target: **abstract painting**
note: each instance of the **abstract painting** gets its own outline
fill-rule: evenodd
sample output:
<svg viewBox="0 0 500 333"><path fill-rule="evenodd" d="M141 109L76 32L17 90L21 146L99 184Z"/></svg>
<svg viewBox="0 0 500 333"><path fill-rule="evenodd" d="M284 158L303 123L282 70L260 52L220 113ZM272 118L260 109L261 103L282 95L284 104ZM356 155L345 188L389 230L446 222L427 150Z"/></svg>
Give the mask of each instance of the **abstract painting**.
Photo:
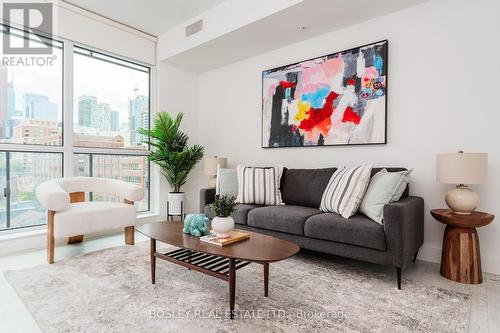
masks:
<svg viewBox="0 0 500 333"><path fill-rule="evenodd" d="M262 139L262 148L339 145L378 144L386 143L387 67L388 41L382 41L371 44L277 68L264 71L262 75L262 106L263 110Z"/></svg>

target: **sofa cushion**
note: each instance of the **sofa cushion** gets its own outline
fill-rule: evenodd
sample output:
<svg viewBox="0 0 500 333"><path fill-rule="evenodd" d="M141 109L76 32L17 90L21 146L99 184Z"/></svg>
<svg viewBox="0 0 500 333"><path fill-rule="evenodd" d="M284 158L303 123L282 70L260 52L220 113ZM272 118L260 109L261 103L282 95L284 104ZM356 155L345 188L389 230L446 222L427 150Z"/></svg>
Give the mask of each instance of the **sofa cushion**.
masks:
<svg viewBox="0 0 500 333"><path fill-rule="evenodd" d="M305 221L304 232L307 237L333 241L380 250L386 250L385 235L383 226L360 214L355 215L347 219L335 213L322 213L310 217Z"/></svg>
<svg viewBox="0 0 500 333"><path fill-rule="evenodd" d="M236 224L245 225L247 224L247 216L249 211L255 208L261 207L263 207L258 205L242 204L237 204L236 209L231 216L233 217L234 221ZM215 217L216 216L208 204L205 208L205 215L211 219Z"/></svg>
<svg viewBox="0 0 500 333"><path fill-rule="evenodd" d="M308 207L289 205L285 206L272 206L257 208L250 211L248 215L248 225L265 229L284 232L293 234L304 235L304 224L306 219L316 214L322 213L319 209Z"/></svg>
<svg viewBox="0 0 500 333"><path fill-rule="evenodd" d="M332 174L335 172L336 168L328 168L324 169L286 169L282 177L281 193L282 193L283 202L288 205L294 205L318 208L320 205L322 195Z"/></svg>
<svg viewBox="0 0 500 333"><path fill-rule="evenodd" d="M136 211L134 205L116 202L94 201L89 202L70 203L67 209L57 212L54 216L54 234L56 238L63 237L77 236L77 235L93 233L106 230L135 225L136 217Z"/></svg>
<svg viewBox="0 0 500 333"><path fill-rule="evenodd" d="M238 179L236 169L218 168L217 167L216 188L216 195L222 196L227 195L227 196L236 198L238 194Z"/></svg>
<svg viewBox="0 0 500 333"><path fill-rule="evenodd" d="M387 169L382 169L371 178L369 185L359 208L359 212L363 214L379 224L383 224L383 210L385 205L390 202L398 201L406 188L409 181L409 174L413 170L397 172L387 172Z"/></svg>
<svg viewBox="0 0 500 333"><path fill-rule="evenodd" d="M235 202L247 204L268 205L284 205L280 191L281 179L283 172L283 166L271 167L255 167L238 165L236 169L237 170L238 186L238 194Z"/></svg>
<svg viewBox="0 0 500 333"><path fill-rule="evenodd" d="M372 177L377 173L382 170L385 169L389 172L398 172L405 171L409 170L405 168L393 167L388 167L384 168L379 167L375 168L372 168L371 174L371 178ZM401 198L408 197L409 195L409 186L407 183L407 185L401 196Z"/></svg>
<svg viewBox="0 0 500 333"><path fill-rule="evenodd" d="M323 212L329 212L341 214L345 219L353 216L357 211L369 184L372 165L359 165L361 166L347 167L343 167L337 170L332 176L323 194L320 207Z"/></svg>

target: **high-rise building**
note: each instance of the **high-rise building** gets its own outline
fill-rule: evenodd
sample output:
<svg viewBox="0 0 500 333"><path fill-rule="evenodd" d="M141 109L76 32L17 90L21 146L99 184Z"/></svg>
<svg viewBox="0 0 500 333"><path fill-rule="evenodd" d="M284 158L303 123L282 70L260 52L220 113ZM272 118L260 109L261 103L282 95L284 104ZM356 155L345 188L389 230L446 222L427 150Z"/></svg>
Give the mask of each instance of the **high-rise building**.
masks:
<svg viewBox="0 0 500 333"><path fill-rule="evenodd" d="M15 96L14 85L13 80L10 80L7 85L7 102L6 125L6 136L7 138L11 138L13 134L13 127L16 121L14 118L16 112L15 111Z"/></svg>
<svg viewBox="0 0 500 333"><path fill-rule="evenodd" d="M13 118L15 115L15 97L14 84L12 79L8 81L8 69L2 65L0 68L0 139L11 138L13 129Z"/></svg>
<svg viewBox="0 0 500 333"><path fill-rule="evenodd" d="M0 66L0 139L6 139L7 112L7 94L8 74L8 70L6 66Z"/></svg>
<svg viewBox="0 0 500 333"><path fill-rule="evenodd" d="M147 96L140 95L129 101L129 109L130 143L131 146L138 145L142 144L142 136L136 131L143 126L144 118L144 113L149 113L149 100Z"/></svg>
<svg viewBox="0 0 500 333"><path fill-rule="evenodd" d="M149 113L147 109L146 109L142 111L141 127L144 128L149 128ZM148 137L141 134L138 136L140 137L140 141L139 142L141 143L147 140L148 138Z"/></svg>
<svg viewBox="0 0 500 333"><path fill-rule="evenodd" d="M110 130L113 131L119 131L119 113L120 112L111 110L110 113Z"/></svg>
<svg viewBox="0 0 500 333"><path fill-rule="evenodd" d="M110 131L111 124L110 105L107 103L98 103L97 106L96 112L92 114L91 119L91 127L98 129L102 131Z"/></svg>
<svg viewBox="0 0 500 333"><path fill-rule="evenodd" d="M91 127L92 123L92 115L96 113L97 107L97 99L95 96L83 95L79 97L78 108L78 125L82 127Z"/></svg>
<svg viewBox="0 0 500 333"><path fill-rule="evenodd" d="M48 120L56 122L58 121L58 108L56 103L50 101L48 96L36 94L28 93L23 96L24 98L24 103L25 117L28 118L35 119Z"/></svg>

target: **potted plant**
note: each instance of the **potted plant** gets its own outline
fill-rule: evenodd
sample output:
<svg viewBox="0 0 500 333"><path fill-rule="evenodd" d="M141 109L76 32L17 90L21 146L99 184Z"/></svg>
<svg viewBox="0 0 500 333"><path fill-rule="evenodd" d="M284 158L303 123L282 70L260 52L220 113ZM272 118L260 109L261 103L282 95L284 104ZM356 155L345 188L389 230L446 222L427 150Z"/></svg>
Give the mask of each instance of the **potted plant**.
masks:
<svg viewBox="0 0 500 333"><path fill-rule="evenodd" d="M237 204L235 201L235 197L231 197L224 195L215 199L215 200L210 206L212 210L216 215L212 221L212 228L216 233L218 238L226 238L230 236L228 233L234 228L234 219L230 216L235 210Z"/></svg>
<svg viewBox="0 0 500 333"><path fill-rule="evenodd" d="M183 113L178 113L174 118L168 112L161 112L156 114L153 126L151 129L138 128L138 132L147 138L144 142L148 144L152 147L152 151L147 158L158 165L161 169L162 173L171 187L171 192L168 193L168 211L169 215L182 215L183 211L183 205L185 198L185 193L180 191L181 186L186 183L188 175L195 166L203 157L204 151L204 147L200 145L188 146L188 136L179 129L183 117Z"/></svg>

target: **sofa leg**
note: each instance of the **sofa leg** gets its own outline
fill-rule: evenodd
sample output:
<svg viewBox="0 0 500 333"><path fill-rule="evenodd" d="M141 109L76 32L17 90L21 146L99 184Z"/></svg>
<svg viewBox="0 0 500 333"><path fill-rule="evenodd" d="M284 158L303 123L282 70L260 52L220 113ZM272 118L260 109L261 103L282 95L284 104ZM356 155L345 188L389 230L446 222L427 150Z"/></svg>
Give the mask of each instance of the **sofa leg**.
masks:
<svg viewBox="0 0 500 333"><path fill-rule="evenodd" d="M417 251L413 257L412 260L412 262L415 262L417 258L419 251L418 249Z"/></svg>
<svg viewBox="0 0 500 333"><path fill-rule="evenodd" d="M129 227L125 227L125 243L128 245L134 245L134 230L135 230L134 226L127 226Z"/></svg>
<svg viewBox="0 0 500 333"><path fill-rule="evenodd" d="M49 209L47 217L47 261L49 264L53 264L54 262L55 239L54 234L54 219L55 211L50 211Z"/></svg>
<svg viewBox="0 0 500 333"><path fill-rule="evenodd" d="M401 277L402 269L400 267L396 267L397 277L398 290L401 290Z"/></svg>

